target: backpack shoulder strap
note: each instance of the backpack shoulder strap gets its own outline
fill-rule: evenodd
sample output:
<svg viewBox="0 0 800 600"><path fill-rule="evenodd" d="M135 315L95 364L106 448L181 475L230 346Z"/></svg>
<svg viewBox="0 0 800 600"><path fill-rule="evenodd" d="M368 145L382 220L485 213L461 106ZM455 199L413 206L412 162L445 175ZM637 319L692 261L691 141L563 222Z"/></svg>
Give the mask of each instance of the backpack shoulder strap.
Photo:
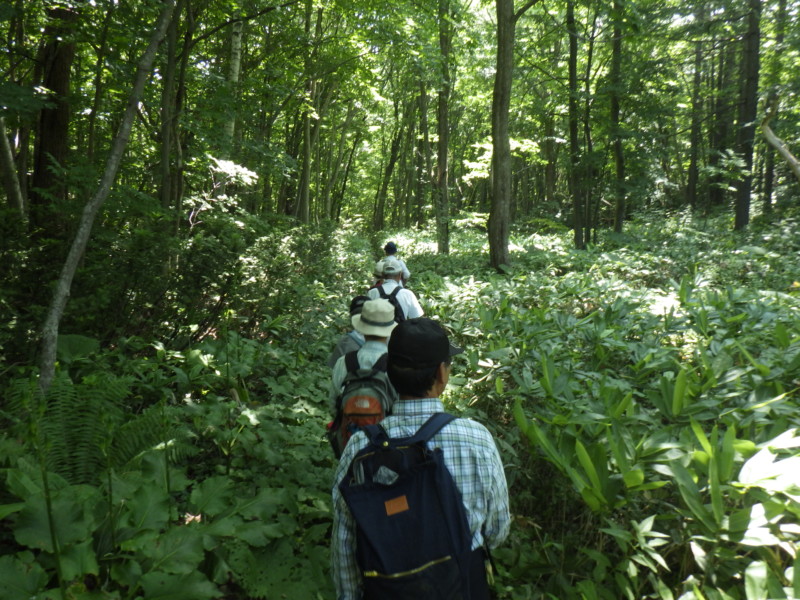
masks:
<svg viewBox="0 0 800 600"><path fill-rule="evenodd" d="M363 346L364 342L363 340L358 337L357 336L355 331L351 331L347 334L359 347Z"/></svg>
<svg viewBox="0 0 800 600"><path fill-rule="evenodd" d="M415 435L408 439L409 444L420 442L427 442L445 426L457 417L448 413L434 413L419 429Z"/></svg>
<svg viewBox="0 0 800 600"><path fill-rule="evenodd" d="M373 371L377 371L386 372L388 367L388 353L384 353L373 365Z"/></svg>
<svg viewBox="0 0 800 600"><path fill-rule="evenodd" d="M396 298L400 290L405 289L400 285L399 284L387 298L391 300Z"/></svg>
<svg viewBox="0 0 800 600"><path fill-rule="evenodd" d="M390 298L389 297L386 293L384 289L383 284L379 284L381 285L377 285L375 289L377 289L381 298L386 299Z"/></svg>
<svg viewBox="0 0 800 600"><path fill-rule="evenodd" d="M360 369L360 365L358 359L357 353L359 351L355 350L345 354L345 365L348 373L354 373Z"/></svg>

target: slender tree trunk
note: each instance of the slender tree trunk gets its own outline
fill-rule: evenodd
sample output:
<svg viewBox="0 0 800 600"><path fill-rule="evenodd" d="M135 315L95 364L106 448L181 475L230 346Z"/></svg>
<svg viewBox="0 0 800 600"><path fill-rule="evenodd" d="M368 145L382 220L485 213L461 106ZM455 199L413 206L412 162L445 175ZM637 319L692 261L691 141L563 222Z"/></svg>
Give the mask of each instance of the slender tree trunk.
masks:
<svg viewBox="0 0 800 600"><path fill-rule="evenodd" d="M169 209L172 201L172 184L173 180L172 169L174 119L175 85L177 54L177 44L178 22L180 18L180 6L174 12L166 33L166 62L164 70L161 103L161 128L160 171L161 182L159 195L162 208Z"/></svg>
<svg viewBox="0 0 800 600"><path fill-rule="evenodd" d="M433 194L435 189L436 184L434 176L432 150L430 139L428 116L428 92L424 80L420 79L420 92L419 103L422 155L424 166L423 174L420 179L420 194L417 205L419 208L418 220L422 220L422 207L425 206L428 193Z"/></svg>
<svg viewBox="0 0 800 600"><path fill-rule="evenodd" d="M441 79L438 97L438 140L436 186L437 190L436 215L438 253L443 254L449 254L449 203L448 176L449 166L448 162L449 142L449 103L451 87L450 58L452 39L452 18L450 0L439 0L438 9L440 57L441 61Z"/></svg>
<svg viewBox="0 0 800 600"><path fill-rule="evenodd" d="M701 129L703 101L701 96L702 76L702 50L703 46L701 41L696 41L694 52L694 69L692 91L692 112L690 138L690 161L687 186L687 200L692 209L696 209L698 202L699 164L701 140ZM695 11L695 17L698 21L703 18L704 12L702 7Z"/></svg>
<svg viewBox="0 0 800 600"><path fill-rule="evenodd" d="M380 231L384 229L385 223L385 207L388 189L394 168L398 158L400 145L402 138L402 126L395 133L392 139L391 143L389 159L385 168L380 187L376 195L373 219L373 227L374 231Z"/></svg>
<svg viewBox="0 0 800 600"><path fill-rule="evenodd" d="M773 131L769 126L769 122L773 115L769 113L761 123L761 129L768 143L782 156L800 183L800 160L790 151L786 145Z"/></svg>
<svg viewBox="0 0 800 600"><path fill-rule="evenodd" d="M614 16L611 69L610 78L611 82L610 109L616 182L615 183L615 210L614 231L618 233L622 232L626 211L625 166L622 134L620 120L620 96L624 95L622 88L621 70L622 58L622 29L621 24L624 19L624 4L619 0L614 0L613 12Z"/></svg>
<svg viewBox="0 0 800 600"><path fill-rule="evenodd" d="M770 91L766 100L767 112L776 104L778 98L773 86L778 83L782 64L780 58L783 54L783 48L785 33L786 11L786 0L779 0L775 22L775 42L777 57L777 64L773 63L773 68L770 73ZM771 144L765 147L764 172L763 179L762 202L764 214L771 212L773 207L772 200L774 185L774 175L775 149Z"/></svg>
<svg viewBox="0 0 800 600"><path fill-rule="evenodd" d="M86 143L88 159L91 162L94 156L96 145L96 129L97 117L100 110L103 88L103 74L105 70L106 56L108 44L107 40L109 27L112 17L116 8L116 3L111 3L107 11L103 23L97 56L97 60L93 85L94 94L91 111L89 116L88 131Z"/></svg>
<svg viewBox="0 0 800 600"><path fill-rule="evenodd" d="M55 373L56 350L59 326L77 267L87 245L96 214L109 195L123 157L130 135L138 105L142 97L145 85L151 74L151 69L160 43L164 36L174 8L174 0L163 0L164 7L145 51L138 63L136 77L119 130L113 141L112 147L97 192L84 208L77 232L61 271L49 309L42 329L40 365L40 389L45 393L49 388Z"/></svg>
<svg viewBox="0 0 800 600"><path fill-rule="evenodd" d="M743 83L739 127L739 150L744 158L745 166L744 177L737 181L735 220L734 229L741 230L749 224L749 218L752 184L754 134L756 125L758 97L760 30L761 0L749 0L748 25L744 40L743 57Z"/></svg>
<svg viewBox="0 0 800 600"><path fill-rule="evenodd" d="M499 270L509 263L508 243L510 232L510 215L512 167L509 134L509 119L510 101L513 79L513 54L515 35L514 6L513 0L496 0L497 30L497 45L496 68L492 104L492 189L491 208L489 220L489 236L490 260L492 267Z"/></svg>
<svg viewBox="0 0 800 600"><path fill-rule="evenodd" d="M233 159L234 137L239 93L239 84L241 67L242 53L243 20L237 20L232 23L231 28L229 66L227 82L233 103L229 111L229 116L223 127L223 151L226 158Z"/></svg>
<svg viewBox="0 0 800 600"><path fill-rule="evenodd" d="M13 151L7 135L4 118L0 116L0 173L2 173L4 185L9 206L19 213L20 220L27 221L27 216L25 210L25 204L15 166Z"/></svg>
<svg viewBox="0 0 800 600"><path fill-rule="evenodd" d="M569 92L568 115L569 128L570 160L569 187L573 202L573 218L574 244L577 249L585 249L585 242L583 231L583 224L584 205L579 183L580 151L578 132L578 93L577 70L577 38L578 34L575 20L573 0L567 0L566 23L569 40L568 79Z"/></svg>

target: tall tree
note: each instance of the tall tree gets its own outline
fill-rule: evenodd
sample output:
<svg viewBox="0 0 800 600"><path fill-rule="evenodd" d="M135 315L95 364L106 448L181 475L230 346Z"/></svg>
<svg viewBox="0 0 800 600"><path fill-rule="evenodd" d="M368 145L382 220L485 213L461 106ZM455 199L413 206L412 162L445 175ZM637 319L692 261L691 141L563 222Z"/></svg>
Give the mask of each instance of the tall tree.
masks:
<svg viewBox="0 0 800 600"><path fill-rule="evenodd" d="M741 94L738 139L738 149L744 160L744 175L737 181L736 190L735 229L739 230L745 228L749 223L750 204L753 174L753 150L758 104L758 89L760 65L759 53L760 43L760 30L761 0L748 0L747 27L743 45L742 70L742 78L743 82Z"/></svg>
<svg viewBox="0 0 800 600"><path fill-rule="evenodd" d="M33 171L30 198L30 211L31 223L34 229L40 228L53 237L60 238L64 236L60 211L52 205L66 199L66 188L58 171L65 167L69 148L70 110L69 102L72 66L74 60L76 47L72 37L78 14L73 9L54 5L47 10L48 24L44 31L45 39L37 58L38 68L41 72L41 86L48 90L51 104L40 111L33 160Z"/></svg>
<svg viewBox="0 0 800 600"><path fill-rule="evenodd" d="M451 89L451 77L450 68L452 41L453 17L451 6L451 0L439 0L438 7L439 40L441 68L441 78L438 99L437 122L438 140L436 186L437 191L436 214L438 252L442 254L449 254L449 162L448 164L450 129L449 108Z"/></svg>
<svg viewBox="0 0 800 600"><path fill-rule="evenodd" d="M568 107L568 118L570 169L568 177L569 189L573 204L573 220L574 244L577 249L585 249L584 226L584 206L582 193L580 187L579 167L580 163L580 149L578 131L579 127L577 63L578 59L578 35L575 17L575 8L573 0L567 0L566 19L567 34L569 39L568 72L568 88L569 92Z"/></svg>
<svg viewBox="0 0 800 600"><path fill-rule="evenodd" d="M609 97L612 141L615 169L615 208L614 231L621 234L626 213L625 165L623 145L623 137L620 120L620 97L622 93L622 80L621 76L622 58L622 24L624 20L624 3L620 0L614 0L612 12L613 25L612 42L612 52L610 76L610 99Z"/></svg>
<svg viewBox="0 0 800 600"><path fill-rule="evenodd" d="M508 244L510 232L510 212L512 193L512 167L509 131L509 113L513 80L515 31L517 19L539 0L529 0L515 13L514 0L496 0L497 35L496 68L492 102L492 147L492 193L489 223L490 263L496 270L509 263Z"/></svg>

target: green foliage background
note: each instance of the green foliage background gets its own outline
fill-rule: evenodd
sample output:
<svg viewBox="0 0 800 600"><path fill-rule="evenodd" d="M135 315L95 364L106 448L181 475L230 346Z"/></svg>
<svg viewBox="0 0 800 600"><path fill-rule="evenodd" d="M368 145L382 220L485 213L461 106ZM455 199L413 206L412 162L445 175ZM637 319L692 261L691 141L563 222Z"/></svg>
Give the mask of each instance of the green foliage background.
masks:
<svg viewBox="0 0 800 600"><path fill-rule="evenodd" d="M209 208L205 225L180 252L178 275L163 284L162 304L133 305L129 319L98 319L98 308L80 301L113 290L107 278L92 276L97 259L89 257L59 347L59 376L45 398L37 392L35 369L6 361L3 371L0 509L0 580L11 582L7 598L333 598L328 559L332 455L323 438L329 370L323 364L337 337L346 331L349 298L364 289L383 242L394 238L413 272L411 284L428 314L440 320L467 351L457 359L445 401L451 411L485 422L495 435L507 469L514 519L510 540L496 552L496 592L501 599L800 598L796 551L800 517L797 390L800 385L799 267L793 257L800 243L796 217L755 224L748 233L728 233L724 218L698 219L687 213L642 215L629 225L626 237L607 236L585 252L571 250L570 235L557 224L537 219L516 228L512 237L513 264L504 275L489 270L482 214L461 214L454 222L451 256L436 255L433 230L420 229L360 236L357 221L346 227L297 227L290 222L251 223L224 207ZM120 335L134 321L145 335ZM9 333L1 341L9 357Z"/></svg>

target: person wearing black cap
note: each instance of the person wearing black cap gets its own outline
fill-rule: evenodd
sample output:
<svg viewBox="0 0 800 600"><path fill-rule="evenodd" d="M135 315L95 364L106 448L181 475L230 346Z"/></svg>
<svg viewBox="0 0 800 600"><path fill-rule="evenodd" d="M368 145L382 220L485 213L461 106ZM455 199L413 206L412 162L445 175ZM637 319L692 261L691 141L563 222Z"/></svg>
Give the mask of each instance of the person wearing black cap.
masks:
<svg viewBox="0 0 800 600"><path fill-rule="evenodd" d="M410 277L410 272L407 267L404 261L396 256L397 251L397 247L394 241L389 241L384 247L384 251L387 257L391 257L398 261L401 267L401 280L404 285L409 279Z"/></svg>
<svg viewBox="0 0 800 600"><path fill-rule="evenodd" d="M471 600L482 600L490 598L483 562L483 548L495 548L507 538L510 522L507 485L502 462L491 434L483 425L465 418L458 418L448 424L430 439L429 446L442 448L445 463L461 493L472 535L472 548L475 559L470 588ZM464 350L451 344L445 331L437 322L425 317L403 321L393 330L388 345L388 375L400 398L394 405L391 414L380 423L391 438L411 436L436 412L445 412L440 397L449 380L452 357ZM332 494L334 514L332 540L332 570L338 600L356 600L361 598L362 579L356 562L355 525L352 516L339 490L339 484L347 473L351 461L368 442L364 432L356 432L347 445L336 470Z"/></svg>

